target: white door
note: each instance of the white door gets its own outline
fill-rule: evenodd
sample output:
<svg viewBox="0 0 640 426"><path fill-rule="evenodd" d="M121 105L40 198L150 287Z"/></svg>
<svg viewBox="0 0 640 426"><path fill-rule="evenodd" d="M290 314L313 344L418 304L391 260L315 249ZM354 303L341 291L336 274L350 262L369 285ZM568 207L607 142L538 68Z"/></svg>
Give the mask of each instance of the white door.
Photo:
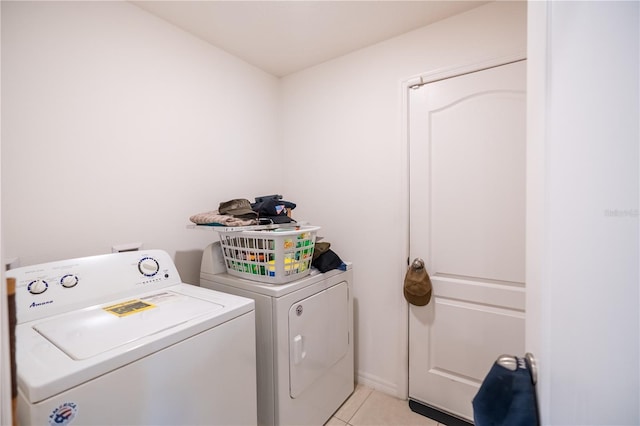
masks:
<svg viewBox="0 0 640 426"><path fill-rule="evenodd" d="M473 419L471 402L490 367L501 354L524 355L525 289L525 264L526 62L521 61L438 81L410 90L410 257L424 259L433 284L433 298L426 307L409 306L409 395L411 399L467 419Z"/></svg>

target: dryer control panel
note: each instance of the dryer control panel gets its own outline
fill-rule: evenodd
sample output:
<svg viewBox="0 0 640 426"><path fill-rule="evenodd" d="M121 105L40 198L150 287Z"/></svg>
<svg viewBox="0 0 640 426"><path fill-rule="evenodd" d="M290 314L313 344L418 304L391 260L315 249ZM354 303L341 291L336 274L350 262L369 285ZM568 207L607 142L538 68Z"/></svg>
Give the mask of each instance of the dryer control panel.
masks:
<svg viewBox="0 0 640 426"><path fill-rule="evenodd" d="M182 283L180 277L170 256L162 250L143 250L145 251L126 252L72 259L16 268L8 271L6 276L16 278L16 305L17 323L22 323L114 300L120 297L124 298L148 289L161 288Z"/></svg>

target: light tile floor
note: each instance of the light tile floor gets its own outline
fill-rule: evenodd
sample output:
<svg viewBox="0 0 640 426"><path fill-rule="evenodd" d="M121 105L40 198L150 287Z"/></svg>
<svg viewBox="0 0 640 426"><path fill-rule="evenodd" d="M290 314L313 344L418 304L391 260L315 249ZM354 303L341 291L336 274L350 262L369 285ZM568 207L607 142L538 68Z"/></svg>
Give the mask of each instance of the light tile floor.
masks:
<svg viewBox="0 0 640 426"><path fill-rule="evenodd" d="M401 400L362 385L357 385L355 391L326 424L326 426L443 426L434 420L412 412L406 400Z"/></svg>

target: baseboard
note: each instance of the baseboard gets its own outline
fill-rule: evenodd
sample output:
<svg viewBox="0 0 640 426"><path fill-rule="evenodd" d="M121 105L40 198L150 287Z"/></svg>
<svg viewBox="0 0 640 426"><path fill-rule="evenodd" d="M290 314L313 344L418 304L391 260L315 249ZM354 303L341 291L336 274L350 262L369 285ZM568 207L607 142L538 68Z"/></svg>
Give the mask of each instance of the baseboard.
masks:
<svg viewBox="0 0 640 426"><path fill-rule="evenodd" d="M412 411L419 414L437 421L437 422L447 426L473 426L473 423L440 410L409 398L409 406Z"/></svg>
<svg viewBox="0 0 640 426"><path fill-rule="evenodd" d="M356 379L357 383L368 387L389 395L399 398L397 386L394 384L383 380L376 376L366 373L362 372L358 372ZM406 399L405 397L400 399Z"/></svg>

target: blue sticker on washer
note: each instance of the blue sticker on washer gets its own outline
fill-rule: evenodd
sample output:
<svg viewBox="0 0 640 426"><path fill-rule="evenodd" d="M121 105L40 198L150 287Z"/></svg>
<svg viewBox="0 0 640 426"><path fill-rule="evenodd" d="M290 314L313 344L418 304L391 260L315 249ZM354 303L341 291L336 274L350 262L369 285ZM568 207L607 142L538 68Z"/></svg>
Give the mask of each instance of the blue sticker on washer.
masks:
<svg viewBox="0 0 640 426"><path fill-rule="evenodd" d="M78 411L77 404L70 402L66 402L55 409L49 417L49 424L52 426L64 426L70 424L75 417Z"/></svg>

